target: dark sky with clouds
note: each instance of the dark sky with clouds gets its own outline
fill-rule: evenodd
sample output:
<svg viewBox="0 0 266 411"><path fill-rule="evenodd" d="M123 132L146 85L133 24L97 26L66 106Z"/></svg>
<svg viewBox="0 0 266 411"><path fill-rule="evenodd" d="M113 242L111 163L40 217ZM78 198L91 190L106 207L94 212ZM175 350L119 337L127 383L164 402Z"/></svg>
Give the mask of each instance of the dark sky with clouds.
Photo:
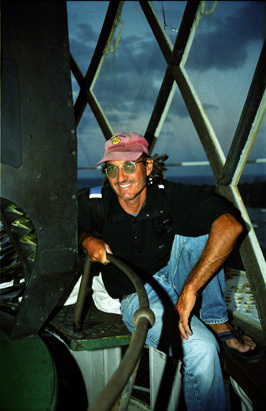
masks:
<svg viewBox="0 0 266 411"><path fill-rule="evenodd" d="M237 69L245 63L248 57L248 47L254 42L262 40L265 28L257 22L263 21L263 15L265 19L266 2L252 2L236 2L240 4L232 15L220 16L213 12L211 32L198 32L198 43L208 44L208 48L202 49L198 57L196 68L198 70L206 70L206 58L207 60L209 69L214 68L221 70ZM228 5L228 7L233 7L233 5Z"/></svg>
<svg viewBox="0 0 266 411"><path fill-rule="evenodd" d="M186 70L210 120L224 152L228 151L246 97L260 51L265 30L265 20L266 2L239 1L219 2L211 16L202 16L186 66ZM138 2L131 1L124 5L122 16L125 26L117 50L107 56L104 65L94 88L94 92L115 132L122 131L135 131L141 134L145 132L166 68L166 64L158 45L153 36ZM86 72L100 33L108 2L75 2L68 2L69 33L70 37L70 49L83 74ZM184 103L177 90L156 147L162 153L166 147L175 145L176 149L172 150L169 159L170 163L184 161L184 153L194 161L207 160L198 140L194 143L195 151L191 147L191 140L198 139ZM96 139L102 134L96 122L91 120L91 116L84 116L78 128L78 136L80 140L79 165L95 165L95 159L102 156L104 138ZM163 5L167 24L167 32L173 43L176 33L170 27L179 27L181 13L178 8L184 9L184 2L153 2L158 10L159 17L163 19L162 12ZM265 157L262 133L266 133L264 119L259 132L259 148L254 143L253 156ZM73 82L74 100L78 91L77 85ZM94 135L94 141L85 142ZM265 165L262 171L266 174Z"/></svg>

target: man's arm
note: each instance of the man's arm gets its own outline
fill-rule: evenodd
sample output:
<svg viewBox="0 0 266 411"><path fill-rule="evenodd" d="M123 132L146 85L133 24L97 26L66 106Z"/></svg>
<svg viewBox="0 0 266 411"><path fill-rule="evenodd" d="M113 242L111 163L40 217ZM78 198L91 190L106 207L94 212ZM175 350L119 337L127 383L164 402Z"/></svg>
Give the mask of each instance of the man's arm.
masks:
<svg viewBox="0 0 266 411"><path fill-rule="evenodd" d="M221 266L232 250L236 240L243 230L242 226L231 214L227 213L222 215L217 219L212 224L207 243L199 260L191 272L186 282L185 283L175 307L180 319L179 328L182 337L188 340L188 335L191 335L192 333L188 324L188 320L196 301L196 294L206 283Z"/></svg>
<svg viewBox="0 0 266 411"><path fill-rule="evenodd" d="M87 234L86 232L83 232L79 233L79 245L83 247L87 252L89 257L92 262L99 262L105 265L109 263L109 262L106 257L106 252L112 254L112 252L109 245L102 240L99 239Z"/></svg>

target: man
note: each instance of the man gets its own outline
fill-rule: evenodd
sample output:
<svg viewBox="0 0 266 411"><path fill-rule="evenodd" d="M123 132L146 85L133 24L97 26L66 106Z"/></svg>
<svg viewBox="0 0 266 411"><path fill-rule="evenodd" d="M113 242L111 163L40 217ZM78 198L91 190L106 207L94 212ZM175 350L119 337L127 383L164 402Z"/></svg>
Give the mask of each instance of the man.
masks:
<svg viewBox="0 0 266 411"><path fill-rule="evenodd" d="M130 281L122 272L109 262L106 253L112 253L132 267L142 280L145 285L151 307L156 317L155 325L149 330L146 343L170 355L182 357L182 369L184 396L188 410L225 410L226 406L222 374L218 354L219 348L214 336L204 323L211 327L213 331L226 339L225 346L240 355L250 355L255 348L255 343L245 335L242 340L235 337L231 326L228 322L227 309L222 297L222 290L224 286L224 276L221 267L232 249L243 228L239 220L237 210L222 197L201 192L184 185L163 180L164 162L167 156L150 156L148 149L148 142L141 136L134 132L117 134L105 143L105 155L98 163L105 163L103 170L106 176L103 191L103 205L104 221L101 238L96 238L92 230L88 210L88 199L86 193L81 195L79 201L79 243L87 252L91 261L102 263L100 276L94 278L94 300L97 308L111 312L121 312L124 323L132 333L134 329L132 318L138 307L138 299L133 286ZM200 303L200 320L194 313L195 308ZM174 321L174 314L179 317Z"/></svg>

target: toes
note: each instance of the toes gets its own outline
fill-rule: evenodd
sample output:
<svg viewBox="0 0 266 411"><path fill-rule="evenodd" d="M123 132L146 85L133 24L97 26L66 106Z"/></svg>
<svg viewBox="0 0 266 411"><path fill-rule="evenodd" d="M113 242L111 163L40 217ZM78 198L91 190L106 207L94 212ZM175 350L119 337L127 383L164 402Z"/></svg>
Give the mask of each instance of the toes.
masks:
<svg viewBox="0 0 266 411"><path fill-rule="evenodd" d="M248 352L251 348L251 346L249 345L245 345L241 343L236 339L228 339L230 340L226 340L227 345L231 348L236 350L240 352Z"/></svg>
<svg viewBox="0 0 266 411"><path fill-rule="evenodd" d="M245 344L250 346L253 347L255 347L253 348L251 349L254 349L256 347L256 344L252 338L248 336L244 335L243 334L242 338Z"/></svg>

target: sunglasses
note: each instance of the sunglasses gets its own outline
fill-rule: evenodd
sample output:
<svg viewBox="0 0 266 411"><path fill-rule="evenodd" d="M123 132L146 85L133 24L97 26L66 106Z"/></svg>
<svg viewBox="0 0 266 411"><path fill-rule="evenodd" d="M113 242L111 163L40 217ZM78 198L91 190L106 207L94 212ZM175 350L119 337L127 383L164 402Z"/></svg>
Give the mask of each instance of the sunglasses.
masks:
<svg viewBox="0 0 266 411"><path fill-rule="evenodd" d="M132 161L126 161L122 166L110 165L105 168L105 172L108 178L116 178L118 174L118 169L121 167L125 173L129 175L134 173L135 172L137 167L136 164L141 162L145 162L143 160L139 160L134 162Z"/></svg>

